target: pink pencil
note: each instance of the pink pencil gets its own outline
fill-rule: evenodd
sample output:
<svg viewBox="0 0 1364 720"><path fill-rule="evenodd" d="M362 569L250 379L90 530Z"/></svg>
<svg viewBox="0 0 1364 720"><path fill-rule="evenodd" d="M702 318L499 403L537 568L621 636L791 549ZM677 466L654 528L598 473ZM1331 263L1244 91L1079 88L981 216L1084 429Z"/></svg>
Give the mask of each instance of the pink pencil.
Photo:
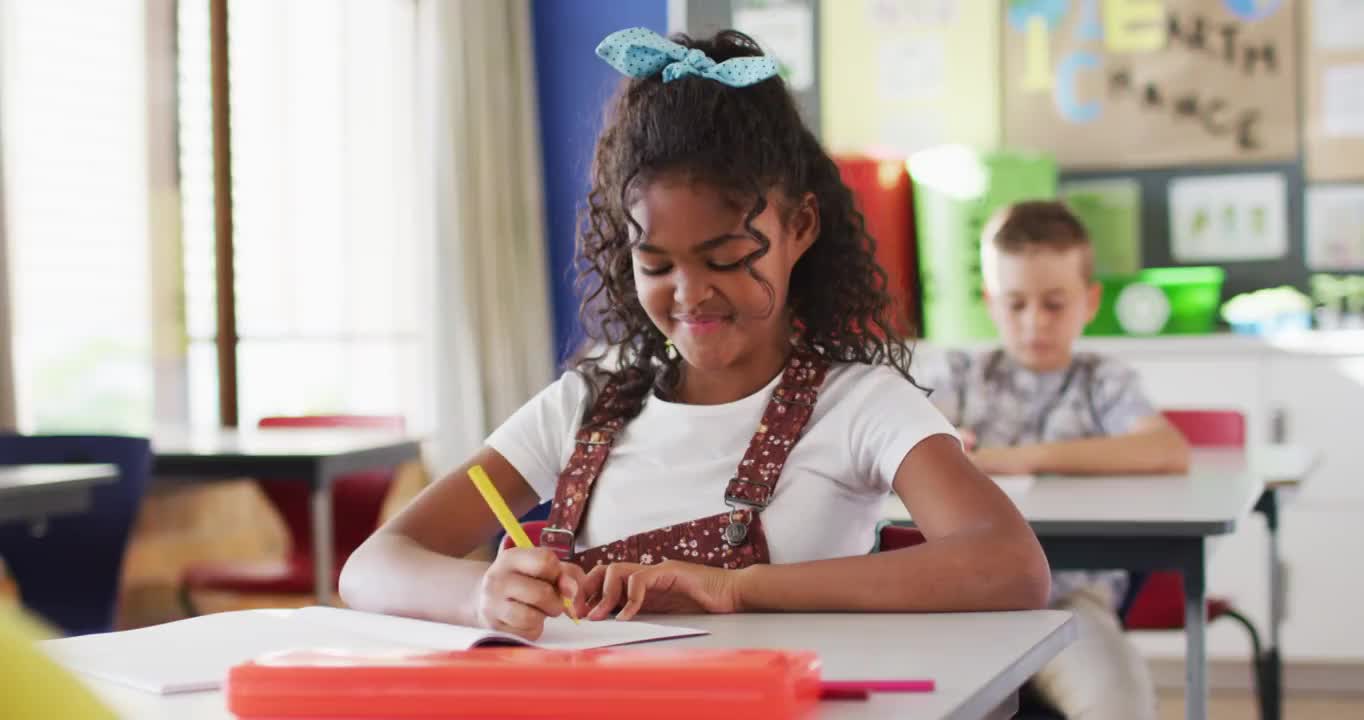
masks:
<svg viewBox="0 0 1364 720"><path fill-rule="evenodd" d="M822 695L828 699L862 697L870 693L909 693L932 692L936 689L934 680L920 679L914 680L852 681L823 681L821 685Z"/></svg>

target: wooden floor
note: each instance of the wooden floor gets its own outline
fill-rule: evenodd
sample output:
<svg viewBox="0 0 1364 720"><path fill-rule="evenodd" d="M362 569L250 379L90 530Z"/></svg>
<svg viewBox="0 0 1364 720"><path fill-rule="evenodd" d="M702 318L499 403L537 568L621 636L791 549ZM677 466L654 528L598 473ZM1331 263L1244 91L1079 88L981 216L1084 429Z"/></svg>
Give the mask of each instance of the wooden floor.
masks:
<svg viewBox="0 0 1364 720"><path fill-rule="evenodd" d="M1364 695L1343 696L1311 695L1307 696L1290 696L1286 698L1284 720L1364 720ZM1209 699L1209 720L1255 720L1258 716L1254 699L1249 693L1237 692L1214 693ZM1184 718L1184 696L1180 693L1161 693L1159 705L1159 719L1164 720L1178 720Z"/></svg>

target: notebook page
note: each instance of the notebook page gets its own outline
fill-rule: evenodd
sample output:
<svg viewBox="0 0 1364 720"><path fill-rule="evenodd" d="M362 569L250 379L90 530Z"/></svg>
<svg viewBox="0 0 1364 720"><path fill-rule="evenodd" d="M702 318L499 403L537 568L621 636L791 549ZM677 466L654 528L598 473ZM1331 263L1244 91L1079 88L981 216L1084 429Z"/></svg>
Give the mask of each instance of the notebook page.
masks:
<svg viewBox="0 0 1364 720"><path fill-rule="evenodd" d="M71 670L150 692L164 694L218 689L230 667L270 652L291 648L335 648L360 651L394 649L399 643L374 639L365 635L293 621L291 610L249 610L212 614L140 629L43 641L39 647L57 662Z"/></svg>
<svg viewBox="0 0 1364 720"><path fill-rule="evenodd" d="M462 650L481 644L530 644L510 634L427 621L325 607L312 607L299 610L253 610L219 613L134 630L45 641L39 645L54 660L74 671L161 695L218 689L231 666L271 653L294 649L325 649L365 652L400 650ZM700 635L705 631L643 623L610 621L573 623L567 617L549 619L539 646L554 649L586 649Z"/></svg>
<svg viewBox="0 0 1364 720"><path fill-rule="evenodd" d="M403 647L419 647L437 650L459 650L485 644L515 644L566 650L596 648L702 635L703 631L640 622L584 621L576 625L566 615L546 620L544 633L537 642L531 643L511 634L428 621L327 607L310 607L298 610L294 619L323 626L331 626L375 639L388 639Z"/></svg>
<svg viewBox="0 0 1364 720"><path fill-rule="evenodd" d="M707 631L688 628L632 621L621 622L612 620L596 621L583 621L576 626L566 615L551 619L546 622L544 632L536 645L545 648L567 650L599 648L705 635Z"/></svg>
<svg viewBox="0 0 1364 720"><path fill-rule="evenodd" d="M525 640L512 635L481 629L417 619L322 606L312 606L296 610L292 620L318 628L319 632L331 629L341 633L363 636L372 640L388 642L391 647L411 647L436 650L464 650L491 639L518 644L527 644Z"/></svg>

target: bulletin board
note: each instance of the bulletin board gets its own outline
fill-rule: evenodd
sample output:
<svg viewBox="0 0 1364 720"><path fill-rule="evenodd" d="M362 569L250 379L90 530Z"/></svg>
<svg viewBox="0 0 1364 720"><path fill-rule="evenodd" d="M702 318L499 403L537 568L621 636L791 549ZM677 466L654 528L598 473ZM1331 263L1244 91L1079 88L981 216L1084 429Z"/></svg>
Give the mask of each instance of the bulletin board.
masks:
<svg viewBox="0 0 1364 720"><path fill-rule="evenodd" d="M1001 147L1049 152L1061 166L1061 193L1107 243L1096 243L1096 262L1109 274L1142 268L1216 264L1226 270L1223 297L1266 287L1289 284L1305 290L1313 272L1357 272L1364 268L1364 137L1346 137L1364 121L1359 95L1324 97L1326 69L1347 65L1335 87L1350 86L1349 66L1364 66L1364 32L1364 0L808 0L816 12L814 88L795 93L803 111L830 151L911 153L924 145L958 143L984 150ZM688 0L686 27L701 35L733 22L736 8L785 4L790 0ZM1232 226L1270 229L1252 242L1226 243ZM1232 209L1204 207L1227 195L1239 199ZM1331 33L1324 40L1316 29L1323 13Z"/></svg>
<svg viewBox="0 0 1364 720"><path fill-rule="evenodd" d="M1000 62L997 38L1001 5L989 0L830 0L820 4L822 140L830 152L904 156L941 144L963 144L978 148L996 148L1001 140L999 84Z"/></svg>
<svg viewBox="0 0 1364 720"><path fill-rule="evenodd" d="M1078 170L1154 168L1176 166L1259 164L1297 159L1299 151L1297 14L1294 0L1004 0L1002 36L1004 133L1007 145L1051 152L1063 168Z"/></svg>
<svg viewBox="0 0 1364 720"><path fill-rule="evenodd" d="M1364 0L1308 0L1305 15L1305 74L1306 82L1305 163L1308 179L1312 181L1364 180Z"/></svg>
<svg viewBox="0 0 1364 720"><path fill-rule="evenodd" d="M805 123L816 134L820 133L820 93L818 68L820 59L819 20L821 0L691 0L680 4L684 11L680 17L670 20L669 32L685 32L694 37L708 37L724 29L736 29L751 36L766 53L776 58L781 75L787 83Z"/></svg>
<svg viewBox="0 0 1364 720"><path fill-rule="evenodd" d="M1138 206L1140 235L1138 262L1142 268L1173 267L1191 264L1221 266L1226 272L1222 298L1267 287L1290 285L1306 290L1311 272L1304 262L1305 240L1303 231L1304 189L1302 166L1295 158L1294 161L1257 165L1243 173L1241 168L1201 167L1156 168L1124 171L1120 175L1112 172L1075 170L1061 173L1062 190L1077 182L1109 181L1116 177L1136 183L1140 199ZM1178 214L1170 189L1175 183L1192 179L1214 178L1244 174L1255 176L1271 174L1281 177L1284 186L1283 231L1285 235L1279 256L1264 256L1241 259L1190 260L1179 255L1171 220Z"/></svg>

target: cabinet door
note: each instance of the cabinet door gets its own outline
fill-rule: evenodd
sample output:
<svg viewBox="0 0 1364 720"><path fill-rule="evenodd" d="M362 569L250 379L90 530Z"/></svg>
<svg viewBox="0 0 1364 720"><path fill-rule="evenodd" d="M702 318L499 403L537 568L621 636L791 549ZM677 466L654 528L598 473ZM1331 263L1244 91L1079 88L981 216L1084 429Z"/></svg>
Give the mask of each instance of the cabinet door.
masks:
<svg viewBox="0 0 1364 720"><path fill-rule="evenodd" d="M1359 598L1364 594L1364 562L1360 562L1358 552L1364 545L1364 503L1341 502L1330 505L1312 502L1290 504L1282 519L1282 551L1287 571L1287 592L1283 642L1286 659L1364 662L1364 625L1361 621Z"/></svg>
<svg viewBox="0 0 1364 720"><path fill-rule="evenodd" d="M1320 503L1290 504L1281 519L1281 550L1286 569L1287 592L1281 650L1286 661L1364 663L1364 623L1357 622L1360 615L1358 598L1364 595L1364 564L1352 558L1364 544L1364 505L1345 502L1330 506ZM1214 542L1209 567L1209 593L1231 599L1238 610L1244 611L1268 641L1268 582L1264 524L1258 515L1246 520L1234 535ZM1235 623L1225 620L1208 625L1208 657L1224 661L1248 661L1250 648L1245 631ZM1181 632L1135 632L1128 635L1147 659L1176 660L1184 657L1185 641Z"/></svg>
<svg viewBox="0 0 1364 720"><path fill-rule="evenodd" d="M1364 510L1364 357L1274 355L1269 364L1269 406L1283 410L1286 441L1305 445L1320 453L1320 460L1314 472L1301 491L1298 501L1306 505L1347 501L1357 504Z"/></svg>
<svg viewBox="0 0 1364 720"><path fill-rule="evenodd" d="M1283 410L1286 441L1309 447L1319 453L1318 465L1284 512L1282 540L1288 583L1284 646L1286 657L1319 660L1364 660L1364 624L1345 620L1359 618L1358 598L1364 595L1364 565L1356 556L1364 544L1364 357L1289 355L1273 355L1269 364L1268 405Z"/></svg>

